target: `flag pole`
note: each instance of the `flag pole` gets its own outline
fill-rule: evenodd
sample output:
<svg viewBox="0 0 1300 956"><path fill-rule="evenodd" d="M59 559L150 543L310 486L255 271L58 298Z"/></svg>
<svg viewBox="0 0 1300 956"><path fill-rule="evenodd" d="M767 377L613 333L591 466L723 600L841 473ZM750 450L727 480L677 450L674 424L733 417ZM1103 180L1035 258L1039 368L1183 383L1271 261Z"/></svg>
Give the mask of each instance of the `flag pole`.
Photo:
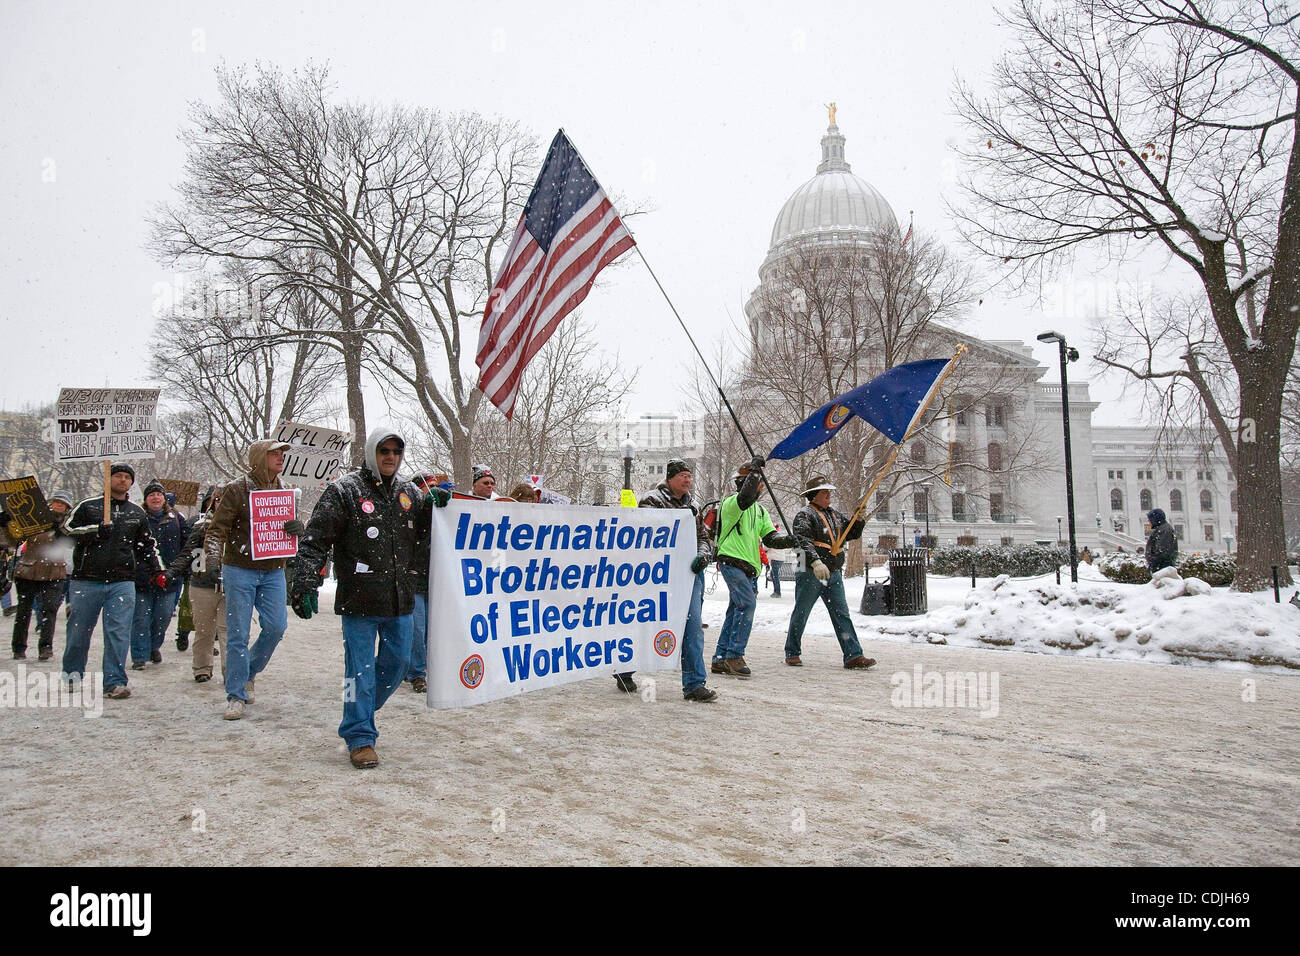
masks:
<svg viewBox="0 0 1300 956"><path fill-rule="evenodd" d="M900 454L904 443L919 429L924 413L937 395L940 387L958 360L968 349L964 343L959 343L955 350L952 358L936 380L924 402L915 415L910 427L899 444L895 446L894 452L854 511L852 516L835 541L836 548L842 546L850 528Z"/></svg>
<svg viewBox="0 0 1300 956"><path fill-rule="evenodd" d="M685 333L729 413L751 458L756 457L753 447L744 430L721 385L713 374L708 363L672 301L642 252L638 242L634 248ZM793 533L793 528L787 521L771 486L763 474L763 480L787 534Z"/></svg>

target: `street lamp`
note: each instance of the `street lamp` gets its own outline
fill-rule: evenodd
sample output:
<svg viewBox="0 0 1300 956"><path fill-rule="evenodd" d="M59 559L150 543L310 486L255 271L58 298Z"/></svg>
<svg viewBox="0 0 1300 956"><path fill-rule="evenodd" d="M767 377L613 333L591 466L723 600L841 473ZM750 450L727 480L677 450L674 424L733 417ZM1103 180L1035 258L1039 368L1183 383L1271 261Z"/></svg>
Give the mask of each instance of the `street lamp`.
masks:
<svg viewBox="0 0 1300 956"><path fill-rule="evenodd" d="M1062 545L1062 537L1061 524L1063 519L1062 516L1056 516L1056 520L1058 525L1058 546Z"/></svg>
<svg viewBox="0 0 1300 956"><path fill-rule="evenodd" d="M1079 356L1077 349L1067 346L1065 337L1053 331L1048 331L1038 335L1036 340L1044 342L1054 342L1058 345L1061 380L1062 417L1063 424L1069 541L1069 554L1072 583L1077 584L1078 576L1076 549L1076 536L1069 412L1067 362L1078 360Z"/></svg>
<svg viewBox="0 0 1300 956"><path fill-rule="evenodd" d="M905 508L900 511L900 522L901 536L900 547L906 547L906 534L905 530L906 512Z"/></svg>
<svg viewBox="0 0 1300 956"><path fill-rule="evenodd" d="M622 453L624 465L624 476L623 487L626 491L631 489L631 469L633 456L636 450L636 446L629 435L622 443L620 447Z"/></svg>

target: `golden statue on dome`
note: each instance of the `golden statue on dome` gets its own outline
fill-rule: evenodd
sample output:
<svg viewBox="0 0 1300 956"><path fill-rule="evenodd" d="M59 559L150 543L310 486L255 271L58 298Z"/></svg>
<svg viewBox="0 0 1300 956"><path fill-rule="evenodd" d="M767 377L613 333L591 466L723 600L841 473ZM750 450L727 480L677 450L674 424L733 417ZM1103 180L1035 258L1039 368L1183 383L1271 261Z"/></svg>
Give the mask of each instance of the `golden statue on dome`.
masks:
<svg viewBox="0 0 1300 956"><path fill-rule="evenodd" d="M836 125L836 112L837 110L836 103L832 101L832 102L823 105L828 109L829 121L829 125L834 126Z"/></svg>

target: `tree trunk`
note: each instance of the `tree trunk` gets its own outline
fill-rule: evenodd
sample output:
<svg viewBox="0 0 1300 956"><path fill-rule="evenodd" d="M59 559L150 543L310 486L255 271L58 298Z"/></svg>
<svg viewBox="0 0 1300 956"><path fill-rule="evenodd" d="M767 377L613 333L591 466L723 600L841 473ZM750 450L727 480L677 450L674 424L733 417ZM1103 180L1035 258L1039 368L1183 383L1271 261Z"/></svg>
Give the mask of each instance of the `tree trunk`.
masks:
<svg viewBox="0 0 1300 956"><path fill-rule="evenodd" d="M1237 566L1233 589L1241 591L1255 591L1272 586L1272 565L1279 566L1279 583L1289 587L1293 582L1287 566L1282 502L1278 491L1281 487L1280 452L1280 406L1287 367L1259 360L1248 384L1243 383L1241 391L1242 424L1238 446L1237 496L1238 504L1237 519L1238 543ZM1253 424L1254 441L1249 440L1251 420Z"/></svg>
<svg viewBox="0 0 1300 956"><path fill-rule="evenodd" d="M452 474L458 488L470 492L472 485L471 437L467 431L453 424L451 431L451 447L450 447ZM497 481L502 482L506 480L505 476L499 476ZM502 494L507 493L508 488L498 490ZM494 467L493 462L488 462L489 467Z"/></svg>
<svg viewBox="0 0 1300 956"><path fill-rule="evenodd" d="M343 353L346 387L348 415L353 437L351 447L351 463L355 468L365 464L366 421L365 417L364 398L361 388L361 359L363 343L361 333L354 333L344 337L346 345Z"/></svg>

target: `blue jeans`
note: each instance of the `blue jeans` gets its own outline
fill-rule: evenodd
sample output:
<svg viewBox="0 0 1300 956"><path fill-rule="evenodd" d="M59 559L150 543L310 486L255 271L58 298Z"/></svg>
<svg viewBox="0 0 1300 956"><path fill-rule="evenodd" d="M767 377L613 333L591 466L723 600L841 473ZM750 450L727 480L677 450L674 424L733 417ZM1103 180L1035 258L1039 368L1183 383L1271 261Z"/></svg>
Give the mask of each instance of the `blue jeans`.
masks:
<svg viewBox="0 0 1300 956"><path fill-rule="evenodd" d="M225 686L228 700L238 699L247 703L245 684L264 670L287 627L287 601L285 576L282 569L260 571L223 564L222 583L226 597L227 655L224 663L226 675ZM257 641L249 648L252 614L255 606L261 630Z"/></svg>
<svg viewBox="0 0 1300 956"><path fill-rule="evenodd" d="M131 659L134 664L150 661L151 653L160 649L165 639L167 629L179 599L181 591L179 586L169 591L160 591L152 587L137 587L136 592L131 641Z"/></svg>
<svg viewBox="0 0 1300 956"><path fill-rule="evenodd" d="M693 590L681 644L681 663L683 692L687 693L706 683L706 671L703 660L703 648L702 603L705 586L705 575L702 570L694 576Z"/></svg>
<svg viewBox="0 0 1300 956"><path fill-rule="evenodd" d="M408 668L413 632L413 614L397 617L342 616L342 626L345 655L345 676L343 716L338 732L350 751L365 746L373 746L378 736L374 715L402 682ZM379 640L376 654L376 635Z"/></svg>
<svg viewBox="0 0 1300 956"><path fill-rule="evenodd" d="M69 677L83 677L91 638L97 618L103 617L104 645L102 663L105 690L127 685L126 667L135 602L135 584L131 581L110 582L87 580L73 580L70 586L69 598L70 616L67 624L65 651L62 662L62 672Z"/></svg>
<svg viewBox="0 0 1300 956"><path fill-rule="evenodd" d="M773 596L777 597L781 596L781 592L780 587L781 581L780 577L784 562L780 561L770 561L770 571L773 588Z"/></svg>
<svg viewBox="0 0 1300 956"><path fill-rule="evenodd" d="M728 588L730 599L717 645L712 658L715 662L733 658L742 657L750 636L756 604L756 579L752 579L743 570L724 563L721 567L722 577Z"/></svg>
<svg viewBox="0 0 1300 956"><path fill-rule="evenodd" d="M832 573L825 584L819 581L811 570L796 574L795 602L790 621L785 648L785 654L787 658L801 655L801 642L808 616L819 597L827 608L845 662L862 654L846 601L841 570Z"/></svg>
<svg viewBox="0 0 1300 956"><path fill-rule="evenodd" d="M415 605L413 615L413 633L410 656L410 665L406 677L407 681L427 677L427 645L426 636L428 615L427 614L427 595L417 593L414 597Z"/></svg>

